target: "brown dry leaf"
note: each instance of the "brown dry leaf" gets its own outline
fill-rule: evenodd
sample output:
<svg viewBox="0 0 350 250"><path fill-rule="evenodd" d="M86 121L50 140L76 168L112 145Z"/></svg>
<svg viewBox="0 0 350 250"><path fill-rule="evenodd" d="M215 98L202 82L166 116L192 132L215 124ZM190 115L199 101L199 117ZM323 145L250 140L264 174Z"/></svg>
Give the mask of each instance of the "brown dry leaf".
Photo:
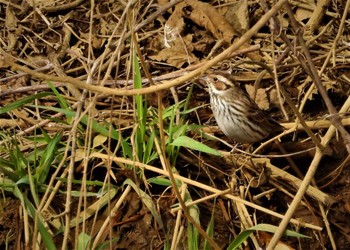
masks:
<svg viewBox="0 0 350 250"><path fill-rule="evenodd" d="M311 223L322 227L324 225L321 218L312 213L306 206L300 205L296 210L294 214L295 218L299 219L299 220L307 223Z"/></svg>
<svg viewBox="0 0 350 250"><path fill-rule="evenodd" d="M39 68L50 68L51 63L49 59L45 56L41 55L36 55L32 56L28 55L26 59L26 63L32 67Z"/></svg>
<svg viewBox="0 0 350 250"><path fill-rule="evenodd" d="M231 44L233 38L238 36L237 32L233 28L228 22L212 5L198 1L194 0L187 0L183 2L188 5L183 9L186 17L190 18L192 21L210 31L214 36L216 38L220 40L223 39L226 43Z"/></svg>
<svg viewBox="0 0 350 250"><path fill-rule="evenodd" d="M284 28L288 28L289 26L289 19L288 19L281 15L278 15L277 18L278 18L280 23L283 29Z"/></svg>
<svg viewBox="0 0 350 250"><path fill-rule="evenodd" d="M228 22L212 5L195 0L186 0L176 5L175 10L167 22L165 26L165 32L166 37L165 41L169 43L174 40L174 37L181 33L184 27L185 23L183 19L183 16L190 19L197 24L203 27L207 30L211 32L215 38L219 40L223 40L230 45L234 37L239 36Z"/></svg>
<svg viewBox="0 0 350 250"><path fill-rule="evenodd" d="M198 30L195 35L195 39L193 40L197 40L197 41L193 43L194 49L195 51L206 53L206 51L210 50L211 46L213 46L215 43L215 39L211 36L208 35L207 31L202 30ZM200 39L197 38L199 37Z"/></svg>
<svg viewBox="0 0 350 250"><path fill-rule="evenodd" d="M313 12L314 11L311 11L301 7L298 7L296 11L296 15L295 16L298 21L302 21L306 19L310 18ZM316 6L313 0L306 0L302 2L307 5L308 5L314 9L316 8Z"/></svg>
<svg viewBox="0 0 350 250"><path fill-rule="evenodd" d="M7 33L7 37L8 41L7 46L7 50L10 51L14 48L17 42L17 36L15 33L16 29L18 29L17 21L18 23L18 21L12 10L12 7L8 6L7 10L6 11L6 15L5 24L8 32Z"/></svg>
<svg viewBox="0 0 350 250"><path fill-rule="evenodd" d="M169 2L169 0L157 0L158 5L162 7L163 6Z"/></svg>
<svg viewBox="0 0 350 250"><path fill-rule="evenodd" d="M168 48L170 48L178 38L183 30L185 25L185 23L183 19L183 13L182 8L183 8L185 4L181 3L177 5L174 11L167 21L164 27L164 46Z"/></svg>
<svg viewBox="0 0 350 250"><path fill-rule="evenodd" d="M269 91L269 96L270 104L275 107L278 107L280 104L280 100L279 100L276 88L274 88Z"/></svg>
<svg viewBox="0 0 350 250"><path fill-rule="evenodd" d="M254 100L260 109L264 110L268 110L270 106L265 89L260 88L256 90L255 87L247 84L248 85L245 85L246 90L251 98L253 99L254 97L254 93L256 92L256 95Z"/></svg>
<svg viewBox="0 0 350 250"><path fill-rule="evenodd" d="M158 61L166 61L168 64L177 68L181 68L185 63L191 64L196 63L200 60L193 55L192 34L191 36L190 34L186 36L181 38L176 39L173 46L169 48L166 48L159 52L158 55L150 56L151 59Z"/></svg>
<svg viewBox="0 0 350 250"><path fill-rule="evenodd" d="M35 2L33 1L26 1L31 7L35 7L40 8L45 7L58 5L63 3L63 1L51 0L36 0Z"/></svg>
<svg viewBox="0 0 350 250"><path fill-rule="evenodd" d="M96 49L100 49L103 46L106 39L105 38L101 38L95 34L91 37L91 41L92 47ZM90 38L89 33L85 33L81 32L80 35L83 38L88 41L89 41Z"/></svg>
<svg viewBox="0 0 350 250"><path fill-rule="evenodd" d="M249 27L248 5L247 0L241 0L237 2L236 2L231 5L230 4L226 13L225 12L225 17L234 29L236 31L241 34L245 33L249 28Z"/></svg>
<svg viewBox="0 0 350 250"><path fill-rule="evenodd" d="M310 87L308 82L305 82L296 87L296 88L298 91L299 92L298 99L301 99L301 96L305 94L305 93ZM337 86L336 88L337 83L336 81L332 81L328 80L326 81L322 81L322 83L327 91L331 90L332 91L336 90ZM314 99L314 95L318 95L319 94L318 90L314 85L313 88L309 96L308 95L308 100L312 100Z"/></svg>
<svg viewBox="0 0 350 250"><path fill-rule="evenodd" d="M260 231L258 232L259 236L259 243L266 246L270 243L272 236L270 233L262 232L264 231ZM293 248L285 243L281 241L278 241L277 245L276 245L275 249L282 250L295 250L295 248Z"/></svg>
<svg viewBox="0 0 350 250"><path fill-rule="evenodd" d="M238 37L238 33L235 30L225 18L218 10L208 3L204 3L196 0L186 0L178 4L177 4L174 12L171 17L171 20L168 20L165 27L165 46L172 46L172 42L177 39L179 35L183 30L186 22L183 18L184 17L189 19L198 25L205 28L208 31L218 40L223 40L226 45L230 45L235 37ZM252 52L247 54L248 57L254 60L259 61L262 59L258 52ZM245 25L243 20L241 27L248 26L248 16L245 20L246 24ZM248 43L242 46L242 48L249 46ZM244 9L244 0L241 8ZM203 50L203 46L199 51ZM236 18L242 18L240 16ZM246 14L242 14L245 16Z"/></svg>

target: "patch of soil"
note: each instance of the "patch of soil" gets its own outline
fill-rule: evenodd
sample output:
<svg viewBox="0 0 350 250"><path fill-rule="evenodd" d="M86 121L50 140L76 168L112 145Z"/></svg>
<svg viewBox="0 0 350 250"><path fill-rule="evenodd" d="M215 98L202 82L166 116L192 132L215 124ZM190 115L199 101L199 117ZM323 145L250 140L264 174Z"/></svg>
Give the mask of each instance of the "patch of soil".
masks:
<svg viewBox="0 0 350 250"><path fill-rule="evenodd" d="M0 249L16 249L21 239L21 234L23 222L21 220L19 216L20 202L19 200L10 197L6 197L6 199L1 199L0 202Z"/></svg>

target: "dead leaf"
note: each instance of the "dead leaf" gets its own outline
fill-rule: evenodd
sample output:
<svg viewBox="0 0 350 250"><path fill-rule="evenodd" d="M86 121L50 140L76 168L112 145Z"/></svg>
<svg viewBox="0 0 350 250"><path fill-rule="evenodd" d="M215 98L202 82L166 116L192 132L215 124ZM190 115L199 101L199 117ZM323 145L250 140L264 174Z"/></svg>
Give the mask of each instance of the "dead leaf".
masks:
<svg viewBox="0 0 350 250"><path fill-rule="evenodd" d="M29 1L27 2L31 7L44 8L42 7L55 6L57 3L57 1L53 0L36 0L35 2L33 1Z"/></svg>
<svg viewBox="0 0 350 250"><path fill-rule="evenodd" d="M213 34L215 38L220 40L223 39L227 44L231 44L234 37L239 36L228 22L213 6L208 3L204 3L199 1L192 0L188 0L183 2L187 3L187 5L184 9L185 16L191 19L192 21L208 30Z"/></svg>
<svg viewBox="0 0 350 250"><path fill-rule="evenodd" d="M95 148L102 145L106 142L108 138L105 136L100 134L96 136L95 136L93 140L93 148Z"/></svg>
<svg viewBox="0 0 350 250"><path fill-rule="evenodd" d="M280 105L280 101L279 101L276 88L274 88L269 91L269 96L270 104L275 107L278 107Z"/></svg>
<svg viewBox="0 0 350 250"><path fill-rule="evenodd" d="M175 41L180 35L184 28L185 24L185 23L182 17L183 15L182 7L183 3L181 5L181 3L177 5L174 11L167 21L165 25L164 26L164 45L166 48L170 48L175 42Z"/></svg>
<svg viewBox="0 0 350 250"><path fill-rule="evenodd" d="M314 11L311 11L301 7L298 7L296 11L296 15L295 16L297 20L298 21L302 21L306 19L310 18L313 12ZM303 4L308 5L314 9L316 8L316 6L313 0L307 0L303 1Z"/></svg>
<svg viewBox="0 0 350 250"><path fill-rule="evenodd" d="M210 4L195 0L186 0L176 5L175 10L170 20L166 23L165 30L165 35L164 42L165 46L171 46L174 42L183 31L186 22L186 18L190 19L191 21L204 28L214 36L218 40L224 41L225 45L231 45L235 37L238 37L238 33L225 18L219 11ZM254 60L259 61L261 60L261 56L256 52L252 52L247 54L248 57ZM246 18L246 24L241 23L241 27L244 27L248 25L248 18ZM242 46L242 48L246 48L250 45L247 43ZM206 47L202 45L199 51L204 50ZM244 8L244 4L242 4L242 8Z"/></svg>
<svg viewBox="0 0 350 250"><path fill-rule="evenodd" d="M267 246L270 242L272 237L270 233L267 233L263 231L258 231L259 237L259 244ZM285 243L279 240L275 248L273 249L284 250L295 250L295 248L293 248Z"/></svg>
<svg viewBox="0 0 350 250"><path fill-rule="evenodd" d="M324 225L321 218L312 213L306 206L300 205L296 210L294 214L295 218L296 218L301 221L308 223L311 223L315 225L322 226L320 227L324 226Z"/></svg>
<svg viewBox="0 0 350 250"><path fill-rule="evenodd" d="M149 57L152 59L158 61L166 61L168 64L177 68L181 68L185 63L191 64L199 62L198 58L193 55L192 35L190 35L190 34L185 37L176 39L176 40L173 46L169 48L166 48L159 52L158 55L152 56Z"/></svg>
<svg viewBox="0 0 350 250"><path fill-rule="evenodd" d="M198 30L195 34L194 40L197 41L192 43L195 51L203 52L205 54L207 54L215 43L215 39L212 36L208 35L208 32L203 30Z"/></svg>
<svg viewBox="0 0 350 250"><path fill-rule="evenodd" d="M231 44L234 37L238 35L229 23L213 6L208 3L204 3L196 0L185 0L175 6L175 10L167 22L165 27L166 37L165 41L168 42L174 40L174 37L181 33L183 31L185 24L183 17L189 18L190 20L204 28L212 33L215 38L219 40L223 39L226 43Z"/></svg>
<svg viewBox="0 0 350 250"><path fill-rule="evenodd" d="M245 85L246 90L251 98L253 99L255 95L255 98L254 100L260 109L264 110L268 110L270 107L270 106L265 89L259 88L257 91L256 90L254 86L250 85L246 84L248 85ZM256 96L255 93L255 91L256 93Z"/></svg>
<svg viewBox="0 0 350 250"><path fill-rule="evenodd" d="M240 34L244 34L249 28L249 27L248 5L247 0L241 0L237 2L236 2L231 5L230 4L226 13L225 12L225 17L234 29L236 31Z"/></svg>
<svg viewBox="0 0 350 250"><path fill-rule="evenodd" d="M8 7L6 10L6 14L5 23L7 31L7 37L8 41L7 46L7 50L9 51L13 50L17 42L17 38L18 39L15 31L19 28L18 27L17 23L18 21L12 10L12 8L13 7L9 6Z"/></svg>
<svg viewBox="0 0 350 250"><path fill-rule="evenodd" d="M99 49L103 46L106 39L100 37L96 34L91 37L91 43L93 47L93 48L98 49ZM85 33L81 32L80 35L83 38L88 41L90 40L90 36L89 33Z"/></svg>

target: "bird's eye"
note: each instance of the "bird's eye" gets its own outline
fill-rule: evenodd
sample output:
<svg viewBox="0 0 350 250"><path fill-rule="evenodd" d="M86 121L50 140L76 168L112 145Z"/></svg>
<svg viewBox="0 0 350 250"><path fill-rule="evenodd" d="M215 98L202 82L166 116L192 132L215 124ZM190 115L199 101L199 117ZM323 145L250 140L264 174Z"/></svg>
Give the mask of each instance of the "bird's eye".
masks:
<svg viewBox="0 0 350 250"><path fill-rule="evenodd" d="M219 80L217 79L219 78L215 77L213 79L215 82Z"/></svg>

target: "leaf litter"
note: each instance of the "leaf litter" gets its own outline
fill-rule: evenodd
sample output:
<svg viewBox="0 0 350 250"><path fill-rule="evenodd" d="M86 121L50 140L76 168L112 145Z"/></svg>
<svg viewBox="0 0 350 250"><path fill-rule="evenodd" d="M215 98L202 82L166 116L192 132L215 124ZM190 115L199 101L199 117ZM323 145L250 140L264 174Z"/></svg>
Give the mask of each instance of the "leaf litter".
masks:
<svg viewBox="0 0 350 250"><path fill-rule="evenodd" d="M198 203L200 225L206 229L213 213L215 233L213 239L222 248L226 248L238 234L256 223L267 223L279 226L280 218L259 209L262 207L280 214L285 214L315 154L315 150L290 157L300 172L292 171L290 159L269 157L281 153L276 143L270 143L258 152L259 157L236 152L229 154L232 143L217 128L208 104L210 100L205 88L194 79L189 83L162 93L147 95L147 138L156 141L147 146L137 143L137 127L139 127L133 97L88 92L64 82L52 82L75 113L79 110L108 131L114 128L113 140L86 122L73 131L74 121L52 109L42 110L38 106L62 108L54 95L46 96L1 115L0 119L3 137L0 152L3 167L0 168L4 182L10 178L4 166L10 164L11 140L16 140L21 152L30 160L36 149L33 137L53 136L62 131L62 142L50 171L52 176L61 163L74 171L73 193L69 216L74 219L108 192L104 185L117 188L118 192L106 205L87 213L94 213L84 223L68 229L74 237L70 238L47 220L46 225L50 230L57 247L61 247L62 239L67 238L69 248L77 246L78 232L85 232L93 239L90 243L93 248L111 240L109 245L114 249L122 248L139 249L147 247L162 248L167 244L186 250L188 235L177 223L187 227L187 218L175 211L179 201L170 186L147 182L150 178L168 179L157 146L160 125L157 110L162 107L167 115L163 125L168 158L176 174L188 179L177 180L186 200L191 201L206 197L218 191L230 189L230 195L221 195ZM222 52L241 37L265 14L259 3L244 0L236 1L208 1L184 0L152 17L151 16L170 2L166 1L95 1L93 5L85 1L35 1L35 6L31 2L19 1L0 1L1 48L0 55L0 94L2 107L39 92L51 91L49 85L39 77L13 68L10 63L22 65L36 72L63 77L67 76L115 89L133 89L132 76L133 33L137 35L137 42L146 67L141 69L144 87L150 86L145 71L155 79L166 76L166 80L176 79ZM318 138L323 137L330 126L327 118L329 113L321 96L293 50L302 53L286 11L282 9L275 15L281 24L279 32L286 34L294 46L286 56L281 56L288 46L279 35L274 37L267 22L242 48L259 45L260 49L231 56L213 67L218 70L229 70L259 105L287 128L297 127L296 115L276 89L273 77L267 73L260 77L264 69L257 64L236 64L243 61L257 61L276 69L277 78ZM349 186L350 177L348 158L343 139L336 134L330 141L314 178L317 185L307 191L293 218L308 225L300 227L291 221L289 228L312 237L308 239L282 238L281 243L291 248L349 248L350 203ZM321 78L330 99L339 111L349 96L349 43L348 39L349 19L341 27L341 18L346 7L345 2L329 2L324 12L319 12L313 1L290 1L295 16L317 70L322 71ZM24 244L35 245L35 240L27 242L22 236L27 227L34 228L35 218L18 219L18 209L26 209L13 192L5 189L5 199L0 206L4 212L0 218L4 231L0 236L0 245L12 249ZM37 212L51 216L64 214L67 186L65 170L61 169L48 185L58 185L53 201L44 196L44 190L38 191L46 209ZM314 144L302 128L282 137L281 142L286 154L314 148ZM181 135L183 131L186 136L222 152L224 156L213 156L182 145L178 152L172 141ZM248 248L265 247L273 235L269 233L257 233L248 244ZM142 154L136 156L137 152L152 152L145 167L110 160L115 156L142 162ZM71 136L77 139L76 146L77 157L71 167L67 166L73 151L70 145ZM234 145L238 149L251 153L258 145ZM180 114L192 85L192 93L186 105L192 112ZM240 197L250 203L244 207L231 197ZM347 113L343 113L343 124L349 125ZM64 149L69 151L67 160L62 162ZM345 29L337 42L336 36L339 29ZM86 157L88 148L96 157ZM189 123L185 131L175 129ZM323 69L329 52L332 58ZM165 172L154 172L149 165ZM12 216L18 223L7 223ZM35 196L28 195L28 199L34 203ZM98 157L97 153L107 155L111 158ZM282 57L281 63L276 64L276 57ZM326 231L325 218L331 227ZM10 61L3 60L5 53ZM202 247L204 239L197 242ZM154 81L158 86L163 81Z"/></svg>

